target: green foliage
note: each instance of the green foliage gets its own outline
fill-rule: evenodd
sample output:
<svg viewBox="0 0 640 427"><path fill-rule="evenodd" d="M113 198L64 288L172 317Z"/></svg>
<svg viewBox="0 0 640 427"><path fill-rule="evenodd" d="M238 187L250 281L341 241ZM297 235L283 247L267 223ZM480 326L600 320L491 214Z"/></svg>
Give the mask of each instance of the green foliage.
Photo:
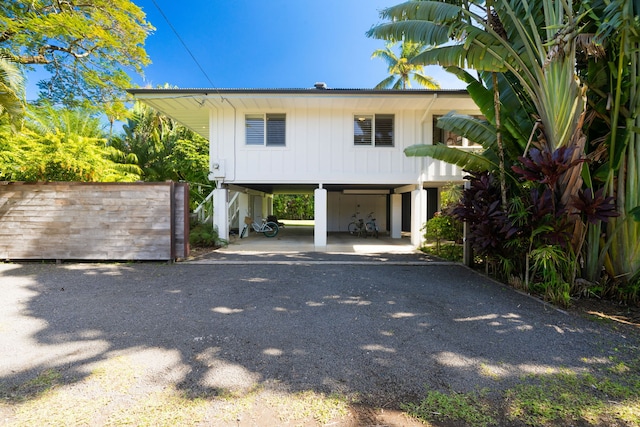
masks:
<svg viewBox="0 0 640 427"><path fill-rule="evenodd" d="M432 246L428 245L424 245L420 250L426 254L435 256L449 261L456 262L462 262L463 258L463 248L462 244L455 243L451 242L452 243L446 242L448 243L441 243L437 250Z"/></svg>
<svg viewBox="0 0 640 427"><path fill-rule="evenodd" d="M543 294L546 298L555 304L565 307L569 306L570 296L570 287L569 283L571 275L571 261L565 250L561 247L557 245L545 245L532 250L529 255L533 263L531 268L533 272L533 277L531 289Z"/></svg>
<svg viewBox="0 0 640 427"><path fill-rule="evenodd" d="M440 203L442 212L447 212L451 208L460 201L463 191L463 186L459 184L449 183L443 187L440 193Z"/></svg>
<svg viewBox="0 0 640 427"><path fill-rule="evenodd" d="M192 247L203 247L207 248L212 247L218 247L225 243L223 240L219 238L218 232L213 225L212 221L193 224L189 236L189 242Z"/></svg>
<svg viewBox="0 0 640 427"><path fill-rule="evenodd" d="M279 219L304 220L309 220L314 218L314 199L313 195L299 195L275 194L273 202L274 215Z"/></svg>
<svg viewBox="0 0 640 427"><path fill-rule="evenodd" d="M441 65L466 82L468 91L486 119L474 121L454 112L438 121L438 127L454 131L482 145L483 152L471 152L441 145L415 145L404 149L407 156L428 156L457 165L475 174L484 170L499 176L502 194L500 206L489 206L480 224L489 225L489 219L507 215L518 225L511 227L503 220L500 229L485 227L484 236L475 235L488 259L499 260L517 278L523 277L527 286L529 273L547 297L565 305L569 294L578 290L575 280L579 273L603 294L614 295L620 289L627 295L637 295L634 284L624 285L637 276L640 266L640 226L633 213L640 204L640 126L638 78L640 73L640 12L638 3L623 0L582 2L542 0L529 1L501 0L477 3L487 7L469 7L473 2L445 1L408 1L386 9L380 15L386 22L373 27L367 35L390 41L411 41L428 47L411 61L423 65ZM552 183L548 197L541 185L518 182L513 173L524 169L543 171L537 183ZM549 244L558 245L554 250L568 254L567 261L553 266L546 258ZM522 200L520 212L508 212L507 200ZM598 204L607 209L590 216L584 214L595 210ZM471 76L465 69L475 69L478 77ZM582 217L567 214L581 209ZM607 196L615 197L615 211ZM490 237L506 231L497 241ZM527 263L536 259L533 272ZM556 160L553 171L549 159Z"/></svg>
<svg viewBox="0 0 640 427"><path fill-rule="evenodd" d="M209 169L209 143L204 138L167 117L153 110L144 104L137 102L134 106L131 116L123 127L124 134L111 140L111 145L135 160L142 171L142 180L149 182L159 182L168 180L179 181L185 181L189 183L191 209L195 208L212 190L213 186L208 179Z"/></svg>
<svg viewBox="0 0 640 427"><path fill-rule="evenodd" d="M425 239L435 241L436 245L436 255L439 256L440 252L440 245L443 240L458 242L462 239L462 223L451 216L438 211L434 217L427 221L423 227Z"/></svg>
<svg viewBox="0 0 640 427"><path fill-rule="evenodd" d="M115 161L123 155L114 148L107 145L105 139L58 131L45 131L41 134L26 128L17 134L6 128L0 132L0 179L11 181L67 181L100 182L135 181L139 179L139 169L134 165Z"/></svg>
<svg viewBox="0 0 640 427"><path fill-rule="evenodd" d="M43 0L26 2L21 0L3 0L0 4L0 25L2 36L0 40L0 51L14 62L28 67L43 66L50 76L39 83L42 98L69 106L77 106L84 103L90 103L114 118L114 113L124 111L121 107L125 89L131 87L131 79L126 71L140 72L150 61L144 49L145 38L154 29L147 21L141 9L129 0L89 0L78 2Z"/></svg>
<svg viewBox="0 0 640 427"><path fill-rule="evenodd" d="M25 94L24 77L19 67L4 54L0 50L0 117L8 116L11 124L16 125L19 121L24 113L24 100Z"/></svg>

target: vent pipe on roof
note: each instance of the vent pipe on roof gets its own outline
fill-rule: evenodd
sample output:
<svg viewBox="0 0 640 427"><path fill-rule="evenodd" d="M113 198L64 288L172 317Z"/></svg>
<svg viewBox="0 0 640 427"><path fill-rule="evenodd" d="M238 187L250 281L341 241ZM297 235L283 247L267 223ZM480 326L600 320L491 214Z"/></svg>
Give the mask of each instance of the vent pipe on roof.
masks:
<svg viewBox="0 0 640 427"><path fill-rule="evenodd" d="M315 88L319 90L326 90L327 88L327 84L324 82L316 82L314 85Z"/></svg>

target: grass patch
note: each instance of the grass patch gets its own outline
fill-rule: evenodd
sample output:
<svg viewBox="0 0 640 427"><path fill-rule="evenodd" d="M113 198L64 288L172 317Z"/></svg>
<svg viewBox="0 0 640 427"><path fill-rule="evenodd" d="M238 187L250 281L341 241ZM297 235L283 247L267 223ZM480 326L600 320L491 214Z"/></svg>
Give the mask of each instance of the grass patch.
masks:
<svg viewBox="0 0 640 427"><path fill-rule="evenodd" d="M463 394L452 392L447 394L437 391L430 391L424 399L416 405L412 403L401 405L401 408L410 415L424 422L460 422L469 427L486 427L497 424L496 416L496 412L484 398L484 393L471 393Z"/></svg>
<svg viewBox="0 0 640 427"><path fill-rule="evenodd" d="M612 366L594 374L563 370L557 373L548 375L531 375L523 377L520 384L489 400L485 392L464 393L429 391L424 399L418 403L410 403L402 405L402 409L412 416L424 422L445 423L474 427L485 427L499 425L558 427L570 425L640 427L640 360L629 363L613 361Z"/></svg>
<svg viewBox="0 0 640 427"><path fill-rule="evenodd" d="M513 420L518 420L532 426L554 426L584 423L591 425L618 425L621 421L631 426L640 426L640 375L636 369L635 374L628 373L621 375L615 374L601 379L589 374L578 374L567 371L549 376L536 376L526 377L524 382L506 393L506 401L508 402L507 417ZM621 370L619 363L614 369Z"/></svg>
<svg viewBox="0 0 640 427"><path fill-rule="evenodd" d="M347 399L342 396L335 394L328 395L311 391L302 392L281 396L273 399L270 403L279 415L283 422L289 422L295 420L310 418L323 425L328 423L332 420L347 415L349 406Z"/></svg>

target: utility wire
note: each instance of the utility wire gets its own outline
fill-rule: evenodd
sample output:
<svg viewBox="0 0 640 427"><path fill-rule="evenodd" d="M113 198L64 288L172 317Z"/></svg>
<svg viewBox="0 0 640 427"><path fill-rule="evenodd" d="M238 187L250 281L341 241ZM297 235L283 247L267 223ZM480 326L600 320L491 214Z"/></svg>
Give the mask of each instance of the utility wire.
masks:
<svg viewBox="0 0 640 427"><path fill-rule="evenodd" d="M211 80L208 75L184 41L179 34L163 11L155 0L151 0L159 12L167 23L171 29L195 63L208 81L212 88L216 87Z"/></svg>

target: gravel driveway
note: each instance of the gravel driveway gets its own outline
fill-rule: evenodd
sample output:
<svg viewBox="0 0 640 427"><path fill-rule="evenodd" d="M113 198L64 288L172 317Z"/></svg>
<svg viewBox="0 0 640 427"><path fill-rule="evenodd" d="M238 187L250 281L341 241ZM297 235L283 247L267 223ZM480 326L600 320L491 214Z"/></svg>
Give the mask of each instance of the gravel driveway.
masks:
<svg viewBox="0 0 640 427"><path fill-rule="evenodd" d="M79 385L104 363L125 358L140 369L132 392L142 395L158 388L174 387L191 395L239 396L258 390L288 393L311 391L326 396L336 393L354 399L361 407L398 409L400 402L420 400L426 389L465 391L486 387L496 391L514 385L523 375L568 369L582 372L634 348L638 342L604 325L571 316L485 278L462 266L413 262L353 263L309 260L290 263L256 263L100 264L0 264L0 377L5 394L50 368L62 372L62 382L67 386ZM232 425L268 425L239 415ZM8 421L16 414L6 405L2 414Z"/></svg>

